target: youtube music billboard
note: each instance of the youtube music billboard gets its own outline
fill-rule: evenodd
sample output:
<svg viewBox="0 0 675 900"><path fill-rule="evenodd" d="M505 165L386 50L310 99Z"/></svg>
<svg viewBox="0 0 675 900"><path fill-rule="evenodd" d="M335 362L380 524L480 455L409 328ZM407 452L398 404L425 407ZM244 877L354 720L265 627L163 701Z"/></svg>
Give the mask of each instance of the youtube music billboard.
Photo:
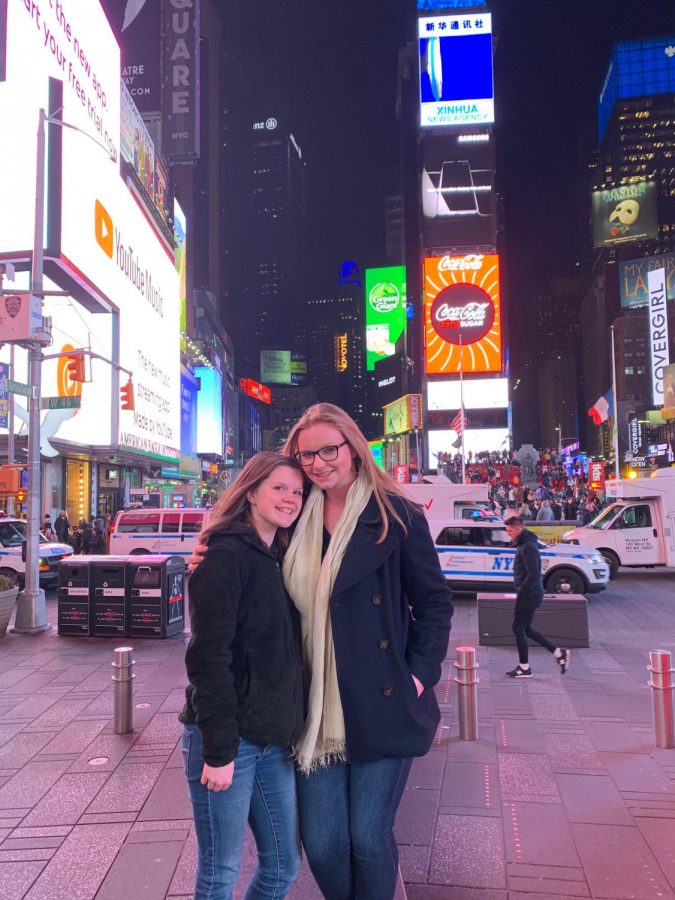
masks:
<svg viewBox="0 0 675 900"><path fill-rule="evenodd" d="M445 250L449 252L465 248L482 248L487 251L493 251L496 243L496 204L494 178L495 166L494 137L489 133L425 135L422 144L422 179L423 245L428 250Z"/></svg>
<svg viewBox="0 0 675 900"><path fill-rule="evenodd" d="M495 254L474 254L462 256L427 257L424 262L425 350L425 372L432 375L447 374L500 372L502 368L502 335L499 270L499 257Z"/></svg>

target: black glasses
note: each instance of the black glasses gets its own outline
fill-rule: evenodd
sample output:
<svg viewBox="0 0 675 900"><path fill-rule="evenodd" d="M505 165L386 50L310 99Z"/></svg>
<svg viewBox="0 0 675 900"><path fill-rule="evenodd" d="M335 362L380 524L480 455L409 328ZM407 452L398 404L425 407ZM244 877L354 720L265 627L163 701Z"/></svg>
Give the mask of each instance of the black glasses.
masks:
<svg viewBox="0 0 675 900"><path fill-rule="evenodd" d="M302 466L307 467L313 464L316 455L322 460L327 462L336 460L341 447L348 443L345 439L344 441L338 444L326 446L316 451L302 451L295 454L296 459Z"/></svg>

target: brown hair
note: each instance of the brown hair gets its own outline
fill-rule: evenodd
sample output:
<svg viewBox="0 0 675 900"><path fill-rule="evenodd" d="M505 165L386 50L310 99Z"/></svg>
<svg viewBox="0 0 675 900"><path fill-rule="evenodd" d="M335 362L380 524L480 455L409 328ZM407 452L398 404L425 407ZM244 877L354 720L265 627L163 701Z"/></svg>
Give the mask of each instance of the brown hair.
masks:
<svg viewBox="0 0 675 900"><path fill-rule="evenodd" d="M383 525L378 541L379 544L387 537L390 518L394 520L407 532L405 525L390 499L393 494L405 500L410 511L413 507L402 488L385 472L378 467L370 450L367 440L354 420L342 409L330 403L318 403L308 408L291 430L283 450L289 457L294 457L298 450L298 439L300 432L311 426L319 424L328 424L338 429L354 454L356 465L365 469L373 488L373 493L380 511Z"/></svg>
<svg viewBox="0 0 675 900"><path fill-rule="evenodd" d="M304 474L301 466L296 460L279 452L264 451L253 456L245 465L236 479L223 493L213 508L208 526L200 533L199 542L208 544L210 538L215 534L226 532L233 524L242 524L251 525L249 493L254 490L279 467L285 467ZM287 530L279 527L276 533L273 545L274 548L283 552L287 548L289 541Z"/></svg>

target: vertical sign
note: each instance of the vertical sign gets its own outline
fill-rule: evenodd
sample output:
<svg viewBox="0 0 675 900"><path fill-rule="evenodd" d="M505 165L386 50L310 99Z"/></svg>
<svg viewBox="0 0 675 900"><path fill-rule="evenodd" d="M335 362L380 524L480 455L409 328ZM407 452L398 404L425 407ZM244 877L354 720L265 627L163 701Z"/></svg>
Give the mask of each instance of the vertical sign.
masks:
<svg viewBox="0 0 675 900"><path fill-rule="evenodd" d="M396 343L406 329L406 270L404 266L366 269L365 278L366 310L365 320L366 326L366 368L369 372L374 370L376 362L387 357L393 356L396 351Z"/></svg>
<svg viewBox="0 0 675 900"><path fill-rule="evenodd" d="M5 363L0 363L0 427L4 428L8 428L9 397L8 386L9 366Z"/></svg>
<svg viewBox="0 0 675 900"><path fill-rule="evenodd" d="M187 223L186 216L175 197L173 202L174 208L174 239L175 267L179 274L180 308L180 345L182 353L187 351L187 268L186 243Z"/></svg>
<svg viewBox="0 0 675 900"><path fill-rule="evenodd" d="M604 491L605 487L605 463L602 461L594 461L589 464L589 474L588 478L589 482L589 488L595 491Z"/></svg>
<svg viewBox="0 0 675 900"><path fill-rule="evenodd" d="M669 364L669 343L665 268L660 268L647 273L648 281L649 305L650 362L652 382L653 402L656 407L664 406L664 370Z"/></svg>
<svg viewBox="0 0 675 900"><path fill-rule="evenodd" d="M4 81L6 77L7 34L7 0L0 0L0 82Z"/></svg>
<svg viewBox="0 0 675 900"><path fill-rule="evenodd" d="M194 160L199 157L199 0L163 0L163 66L162 103L164 122L164 152L170 161Z"/></svg>

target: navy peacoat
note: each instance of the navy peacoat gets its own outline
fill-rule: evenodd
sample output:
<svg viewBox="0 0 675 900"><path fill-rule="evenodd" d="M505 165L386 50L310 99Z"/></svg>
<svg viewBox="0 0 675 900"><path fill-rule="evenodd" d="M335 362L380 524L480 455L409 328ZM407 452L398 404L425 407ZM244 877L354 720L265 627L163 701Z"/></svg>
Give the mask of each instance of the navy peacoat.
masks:
<svg viewBox="0 0 675 900"><path fill-rule="evenodd" d="M378 545L382 524L378 506L373 496L358 521L337 576L329 604L339 688L345 722L347 753L350 762L367 762L385 758L422 756L429 750L441 717L433 688L440 679L442 662L446 656L452 613L451 591L445 580L426 519L419 508L393 495L392 502L407 527L407 534L392 520L386 539ZM425 688L419 699L412 675L419 679Z"/></svg>

